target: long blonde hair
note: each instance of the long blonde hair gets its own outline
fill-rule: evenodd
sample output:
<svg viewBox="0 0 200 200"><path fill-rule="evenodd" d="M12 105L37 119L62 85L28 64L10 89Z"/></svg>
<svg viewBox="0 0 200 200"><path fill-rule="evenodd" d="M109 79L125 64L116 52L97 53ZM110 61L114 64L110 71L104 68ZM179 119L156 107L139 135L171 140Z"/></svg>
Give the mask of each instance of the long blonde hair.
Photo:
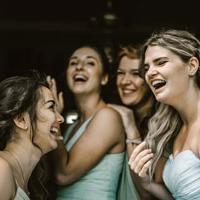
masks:
<svg viewBox="0 0 200 200"><path fill-rule="evenodd" d="M146 139L148 146L153 149L155 155L153 159L152 164L149 170L150 179L152 179L155 169L157 163L159 159L162 155L167 143L171 145L173 144L173 139L177 134L179 132L182 125L182 121L177 111L171 106L160 103L157 110L154 115L150 120L148 126L149 130ZM200 61L200 41L193 35L187 31L183 30L162 30L158 33L154 33L147 41L144 45L142 51L140 67L141 74L145 75L144 63L145 57L145 53L149 45L150 46L160 46L169 50L179 56L183 62L188 62L191 57L196 57ZM200 66L195 76L195 81L198 87L200 88Z"/></svg>

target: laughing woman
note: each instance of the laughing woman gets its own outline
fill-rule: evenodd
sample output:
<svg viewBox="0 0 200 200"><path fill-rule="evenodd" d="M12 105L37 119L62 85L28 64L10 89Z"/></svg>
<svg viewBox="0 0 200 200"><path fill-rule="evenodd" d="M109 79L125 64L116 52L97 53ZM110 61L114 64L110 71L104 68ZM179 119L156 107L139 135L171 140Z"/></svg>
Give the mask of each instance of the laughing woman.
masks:
<svg viewBox="0 0 200 200"><path fill-rule="evenodd" d="M156 33L146 42L142 56L142 68L144 72L146 80L158 101L162 103L155 114L152 118L149 125L149 130L146 142L139 145L135 148L131 157L130 162L132 169L141 176L145 176L148 169L151 177L158 172L159 167L162 172L163 180L175 199L181 200L184 199L200 199L200 133L200 81L200 41L190 33L186 31L178 30L168 30ZM166 163L162 169L158 165L158 161L167 143L171 145L171 153ZM150 149L152 149L152 154Z"/></svg>
<svg viewBox="0 0 200 200"><path fill-rule="evenodd" d="M56 110L54 98L45 80L38 78L38 74L31 77L27 76L16 76L8 78L0 82L0 178L0 200L9 200L13 199L18 200L29 200L28 182L33 170L39 161L42 155L56 148L57 146L57 138L55 134L59 128L59 124L63 122L63 118ZM37 185L35 185L36 189Z"/></svg>
<svg viewBox="0 0 200 200"><path fill-rule="evenodd" d="M69 88L74 95L75 99L80 115L78 120L69 128L64 137L66 150L61 143L55 154L57 160L56 167L56 182L60 186L57 193L59 200L63 199L76 200L74 199L93 200L97 200L101 199L106 200L115 200L117 191L118 182L122 169L122 165L124 160L125 142L125 135L120 115L113 109L107 106L101 95L102 87L108 82L108 75L107 70L109 66L107 62L104 52L94 47L85 46L75 50L70 58L66 71L67 82Z"/></svg>
<svg viewBox="0 0 200 200"><path fill-rule="evenodd" d="M127 148L128 156L129 158L134 148L145 139L148 131L148 123L151 118L156 111L157 103L150 89L144 79L140 74L139 69L139 65L141 53L141 44L130 44L120 48L117 61L118 64L116 80L117 89L122 103L125 106L115 105L110 105L118 111L121 115L125 129L126 133ZM133 182L128 179L129 170L126 173L126 178L128 182L128 188L133 188L126 192L131 194L136 186L137 192L134 191L136 197L138 191L141 199L149 200L150 199L171 199L171 196L164 186L163 182L156 183L158 177L154 177L155 180L150 183L148 179L139 177L138 178L137 174L131 173ZM160 163L166 160L166 157L159 160ZM131 198L128 199L137 199L137 197ZM127 159L127 166L128 164L128 157ZM126 190L124 188L123 194Z"/></svg>

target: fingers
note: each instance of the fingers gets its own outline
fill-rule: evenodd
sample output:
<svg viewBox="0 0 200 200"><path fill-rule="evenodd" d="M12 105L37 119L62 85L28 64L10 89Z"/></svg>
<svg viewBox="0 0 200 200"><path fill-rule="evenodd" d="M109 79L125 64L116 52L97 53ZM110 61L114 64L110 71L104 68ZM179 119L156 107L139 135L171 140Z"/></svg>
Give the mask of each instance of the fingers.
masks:
<svg viewBox="0 0 200 200"><path fill-rule="evenodd" d="M64 107L64 103L63 92L60 92L58 95L58 103L59 101L58 105L59 105L58 111L61 113L63 111Z"/></svg>
<svg viewBox="0 0 200 200"><path fill-rule="evenodd" d="M48 82L50 89L52 87L51 76L47 76L47 84Z"/></svg>
<svg viewBox="0 0 200 200"><path fill-rule="evenodd" d="M108 106L116 110L116 111L120 111L120 108L123 107L115 104L108 104Z"/></svg>
<svg viewBox="0 0 200 200"><path fill-rule="evenodd" d="M140 176L142 177L146 176L148 169L150 166L153 158L153 154L151 149L147 149L146 147L146 143L144 142L143 142L135 148L133 152L129 161L130 167L132 170Z"/></svg>
<svg viewBox="0 0 200 200"><path fill-rule="evenodd" d="M62 112L64 108L64 103L63 94L61 91L58 95L57 91L57 87L56 82L54 78L51 78L51 76L47 76L47 81L49 85L50 89L51 90L54 97L54 99L56 103L58 112L60 113Z"/></svg>
<svg viewBox="0 0 200 200"><path fill-rule="evenodd" d="M145 164L142 168L138 174L140 177L145 177L147 174L147 172L152 162L152 159L150 160L146 163Z"/></svg>
<svg viewBox="0 0 200 200"><path fill-rule="evenodd" d="M146 149L146 142L145 141L143 142L136 147L133 151L130 157L129 162L133 162L131 161L135 160L136 157L142 150Z"/></svg>
<svg viewBox="0 0 200 200"><path fill-rule="evenodd" d="M52 85L52 87L51 87L54 94L57 99L57 87L56 82L54 78L51 79Z"/></svg>
<svg viewBox="0 0 200 200"><path fill-rule="evenodd" d="M145 164L152 159L153 155L153 152L152 154L151 149L146 149L144 150L138 154L138 156L133 161L129 162L130 164L131 169L134 170L135 173L139 173L143 167L144 168L145 168Z"/></svg>

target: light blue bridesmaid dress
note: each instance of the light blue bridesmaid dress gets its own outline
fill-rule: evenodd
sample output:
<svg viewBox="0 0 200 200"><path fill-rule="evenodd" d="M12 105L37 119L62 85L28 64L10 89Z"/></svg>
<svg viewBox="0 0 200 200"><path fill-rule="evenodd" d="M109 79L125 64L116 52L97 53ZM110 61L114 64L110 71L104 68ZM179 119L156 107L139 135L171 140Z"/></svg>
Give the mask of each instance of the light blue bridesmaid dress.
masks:
<svg viewBox="0 0 200 200"><path fill-rule="evenodd" d="M171 154L165 166L163 173L163 179L167 187L172 194L175 199L178 200L200 200L200 159L190 150L185 150L177 154L174 159L172 154Z"/></svg>
<svg viewBox="0 0 200 200"><path fill-rule="evenodd" d="M116 200L116 196L118 183L119 179L122 169L125 153L118 153L114 154L108 154L103 157L95 167L94 167L76 182L70 185L58 188L57 195L57 200ZM66 149L69 151L83 133L86 128L88 124L92 118L85 121L66 145ZM75 124L68 128L65 138L66 141L69 136L71 131L75 125Z"/></svg>

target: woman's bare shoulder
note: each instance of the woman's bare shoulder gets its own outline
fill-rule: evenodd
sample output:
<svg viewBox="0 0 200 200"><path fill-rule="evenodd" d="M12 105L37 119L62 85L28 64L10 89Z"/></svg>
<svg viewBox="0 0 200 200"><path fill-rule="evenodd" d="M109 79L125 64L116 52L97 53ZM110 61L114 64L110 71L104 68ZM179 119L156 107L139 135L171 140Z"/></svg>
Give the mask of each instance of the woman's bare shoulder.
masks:
<svg viewBox="0 0 200 200"><path fill-rule="evenodd" d="M1 176L0 181L0 194L3 194L4 199L7 199L7 197L12 197L12 193L14 192L14 184L15 186L14 182L13 173L11 168L8 162L4 159L0 157L0 178ZM1 197L0 200L2 197L1 195Z"/></svg>
<svg viewBox="0 0 200 200"><path fill-rule="evenodd" d="M109 120L110 117L110 119L121 120L120 114L114 109L110 107L106 106L108 107L105 107L98 111L96 114L97 117L103 117L101 118L107 117L105 118Z"/></svg>

